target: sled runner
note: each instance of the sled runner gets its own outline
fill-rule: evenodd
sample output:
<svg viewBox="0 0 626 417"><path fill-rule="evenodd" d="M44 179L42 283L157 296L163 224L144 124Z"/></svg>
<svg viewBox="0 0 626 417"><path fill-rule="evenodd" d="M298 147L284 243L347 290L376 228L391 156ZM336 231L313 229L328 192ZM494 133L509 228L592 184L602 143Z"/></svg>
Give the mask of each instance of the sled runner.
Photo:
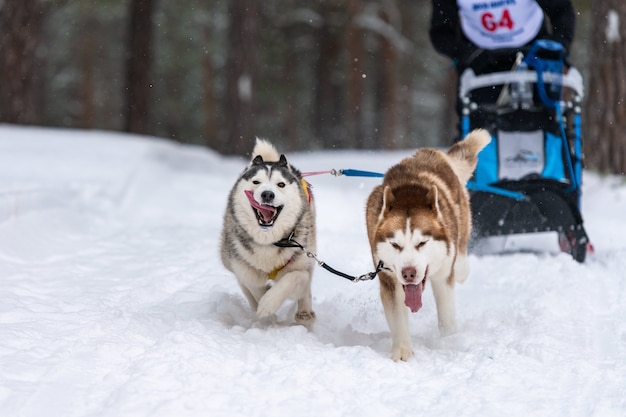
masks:
<svg viewBox="0 0 626 417"><path fill-rule="evenodd" d="M467 183L470 193L474 229L473 240L475 244L486 237L543 232L556 232L561 250L569 253L577 262L584 262L590 243L584 228L580 207L582 172L581 103L584 93L582 75L572 66L565 73L561 44L541 39L535 43L523 57L520 53L512 71L476 75L472 69L465 70L459 80L459 95L462 101L462 137L477 127L487 128L492 136L492 141L479 155L479 162L473 178ZM499 97L495 102L480 102L480 91L502 87Z"/></svg>

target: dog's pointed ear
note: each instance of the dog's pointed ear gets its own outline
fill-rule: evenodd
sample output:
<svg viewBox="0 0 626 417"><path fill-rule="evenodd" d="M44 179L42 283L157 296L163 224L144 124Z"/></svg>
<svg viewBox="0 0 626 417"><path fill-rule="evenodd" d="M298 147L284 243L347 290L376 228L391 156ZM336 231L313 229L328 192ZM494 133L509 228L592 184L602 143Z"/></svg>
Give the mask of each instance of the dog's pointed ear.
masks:
<svg viewBox="0 0 626 417"><path fill-rule="evenodd" d="M251 165L260 165L264 163L263 159L261 155L258 155L252 160Z"/></svg>
<svg viewBox="0 0 626 417"><path fill-rule="evenodd" d="M287 160L284 154L281 154L278 163L278 165L283 167L287 167L288 165Z"/></svg>
<svg viewBox="0 0 626 417"><path fill-rule="evenodd" d="M379 220L383 218L385 214L392 210L395 203L395 197L392 192L391 188L389 186L385 186L383 193L382 206L379 217Z"/></svg>
<svg viewBox="0 0 626 417"><path fill-rule="evenodd" d="M436 186L432 184L431 188L427 194L427 198L429 202L431 210L436 214L438 218L442 218L442 217L439 204L438 194L438 190Z"/></svg>

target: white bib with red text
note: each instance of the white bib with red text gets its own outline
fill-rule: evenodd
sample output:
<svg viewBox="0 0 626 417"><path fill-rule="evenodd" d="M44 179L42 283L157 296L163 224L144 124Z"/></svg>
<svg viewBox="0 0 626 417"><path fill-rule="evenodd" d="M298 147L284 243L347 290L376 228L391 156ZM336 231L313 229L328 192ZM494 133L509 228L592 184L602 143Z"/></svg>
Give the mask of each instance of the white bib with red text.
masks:
<svg viewBox="0 0 626 417"><path fill-rule="evenodd" d="M535 0L457 0L461 21L462 29L467 38L480 47L486 49L512 48L525 45L537 35L544 21L544 15L542 10Z"/></svg>

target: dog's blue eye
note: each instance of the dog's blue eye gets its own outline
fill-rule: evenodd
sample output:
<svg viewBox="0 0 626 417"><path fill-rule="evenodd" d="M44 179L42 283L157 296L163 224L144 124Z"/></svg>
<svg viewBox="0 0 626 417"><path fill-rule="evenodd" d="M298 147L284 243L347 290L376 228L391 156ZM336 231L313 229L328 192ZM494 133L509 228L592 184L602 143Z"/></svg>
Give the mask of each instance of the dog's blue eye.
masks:
<svg viewBox="0 0 626 417"><path fill-rule="evenodd" d="M280 188L283 188L287 185L283 182L280 182L276 185Z"/></svg>

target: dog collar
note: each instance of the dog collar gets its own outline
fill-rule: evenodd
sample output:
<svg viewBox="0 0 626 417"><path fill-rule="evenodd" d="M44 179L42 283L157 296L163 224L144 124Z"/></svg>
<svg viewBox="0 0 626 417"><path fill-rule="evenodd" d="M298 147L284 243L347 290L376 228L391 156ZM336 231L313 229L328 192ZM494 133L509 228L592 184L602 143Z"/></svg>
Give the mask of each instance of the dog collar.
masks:
<svg viewBox="0 0 626 417"><path fill-rule="evenodd" d="M278 246L276 247L286 248L297 247L302 248L302 246L293 239L296 235L296 229L294 228L287 237L273 243L273 245Z"/></svg>

